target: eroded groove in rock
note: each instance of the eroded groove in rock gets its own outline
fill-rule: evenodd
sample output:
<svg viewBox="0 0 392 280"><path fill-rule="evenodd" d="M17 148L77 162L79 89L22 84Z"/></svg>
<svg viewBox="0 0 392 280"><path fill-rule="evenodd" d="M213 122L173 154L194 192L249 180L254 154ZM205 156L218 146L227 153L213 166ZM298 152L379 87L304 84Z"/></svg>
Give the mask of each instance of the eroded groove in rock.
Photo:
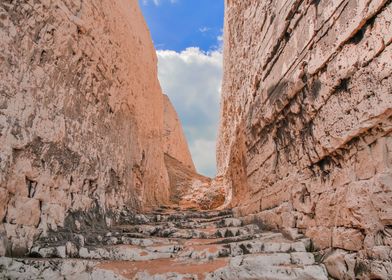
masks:
<svg viewBox="0 0 392 280"><path fill-rule="evenodd" d="M391 22L392 14L391 1L259 1L227 1L226 3L224 50L224 75L220 129L217 154L219 175L223 176L225 184L233 188L232 205L239 216L257 217L270 227L283 230L295 228L312 238L317 249L329 250L340 249L324 257L331 275L339 279L374 276L386 279L392 272L389 229L392 222L391 124L392 105Z"/></svg>

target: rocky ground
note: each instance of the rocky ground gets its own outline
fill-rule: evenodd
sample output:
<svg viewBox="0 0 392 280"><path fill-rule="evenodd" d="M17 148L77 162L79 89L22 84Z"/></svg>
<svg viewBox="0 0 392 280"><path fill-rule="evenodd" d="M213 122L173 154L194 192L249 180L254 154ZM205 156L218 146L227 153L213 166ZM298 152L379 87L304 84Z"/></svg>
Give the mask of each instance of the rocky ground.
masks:
<svg viewBox="0 0 392 280"><path fill-rule="evenodd" d="M150 279L316 279L328 279L325 267L317 261L317 254L311 252L311 241L301 235L286 236L281 233L265 230L262 224L254 221L245 225L241 219L233 218L231 211L198 211L169 208L160 208L148 215L134 215L129 219L124 215L121 224L108 228L84 231L64 230L50 234L36 242L27 258L0 258L0 279Z"/></svg>

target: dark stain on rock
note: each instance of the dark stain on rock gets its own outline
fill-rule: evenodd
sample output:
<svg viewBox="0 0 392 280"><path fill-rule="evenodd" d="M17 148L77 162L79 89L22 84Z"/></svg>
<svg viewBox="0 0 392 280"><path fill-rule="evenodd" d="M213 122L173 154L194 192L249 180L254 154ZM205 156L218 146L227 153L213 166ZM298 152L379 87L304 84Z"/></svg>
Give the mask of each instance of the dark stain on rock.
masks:
<svg viewBox="0 0 392 280"><path fill-rule="evenodd" d="M43 142L41 138L37 137L25 147L21 149L15 149L13 150L15 158L22 156L26 154L30 154L34 160L34 165L41 165L42 160L46 163L50 165L58 165L62 167L61 172L70 173L78 168L81 158L79 154L73 151L69 148L63 143ZM51 170L55 170L53 167Z"/></svg>
<svg viewBox="0 0 392 280"><path fill-rule="evenodd" d="M350 39L348 42L349 44L353 44L357 45L358 44L363 40L366 29L362 28L359 30L358 30L356 34L352 37Z"/></svg>
<svg viewBox="0 0 392 280"><path fill-rule="evenodd" d="M117 174L115 170L111 168L109 171L109 184L106 189L106 193L109 193L113 191L114 190L118 190L121 188L122 184L122 183L119 176Z"/></svg>
<svg viewBox="0 0 392 280"><path fill-rule="evenodd" d="M359 260L357 260L357 261L354 268L354 273L356 277L360 277L360 276L369 272L369 269L367 265L363 261Z"/></svg>
<svg viewBox="0 0 392 280"><path fill-rule="evenodd" d="M28 255L29 258L42 258L42 255L40 253L36 252L30 252Z"/></svg>
<svg viewBox="0 0 392 280"><path fill-rule="evenodd" d="M339 85L335 87L335 91L338 92L347 92L349 89L350 78L345 78L340 81Z"/></svg>
<svg viewBox="0 0 392 280"><path fill-rule="evenodd" d="M110 216L110 213L105 213L101 207L100 208L97 202L96 205L88 211L86 212L73 213L75 217L76 216L79 216L79 221L81 221L83 221L82 222L86 228L102 229L106 229L107 227L105 220L105 216ZM83 218L82 220L80 219L81 217L80 216L84 217Z"/></svg>
<svg viewBox="0 0 392 280"><path fill-rule="evenodd" d="M318 6L320 4L321 0L312 0L311 3L313 5Z"/></svg>
<svg viewBox="0 0 392 280"><path fill-rule="evenodd" d="M272 86L268 88L267 93L269 100L269 101L271 105L275 104L278 99L285 93L287 92L287 89L289 84L287 80L283 80L277 84L273 85Z"/></svg>
<svg viewBox="0 0 392 280"><path fill-rule="evenodd" d="M232 234L231 230L226 230L224 237L226 238L230 237L234 237L233 232Z"/></svg>
<svg viewBox="0 0 392 280"><path fill-rule="evenodd" d="M310 92L313 98L316 99L319 95L321 88L321 83L319 79L317 78L313 80L310 86Z"/></svg>
<svg viewBox="0 0 392 280"><path fill-rule="evenodd" d="M48 57L47 56L47 52L46 50L42 50L40 56L39 64L41 65L45 63L46 63Z"/></svg>
<svg viewBox="0 0 392 280"><path fill-rule="evenodd" d="M251 253L248 249L244 244L240 244L240 246L239 246L243 253L244 254L250 254ZM250 245L249 243L248 245Z"/></svg>
<svg viewBox="0 0 392 280"><path fill-rule="evenodd" d="M357 45L358 44L364 39L366 31L370 28L370 29L374 26L375 20L378 14L378 13L372 17L366 21L366 22L361 29L360 29L349 39L348 43L351 44ZM391 2L390 0L389 2Z"/></svg>
<svg viewBox="0 0 392 280"><path fill-rule="evenodd" d="M324 179L329 176L331 168L334 162L331 156L326 156L326 157L322 159L314 165L318 166L319 169L321 173L321 176L322 180L326 180Z"/></svg>
<svg viewBox="0 0 392 280"><path fill-rule="evenodd" d="M15 258L25 257L28 252L28 249L26 245L20 244L14 244L8 248L6 255L7 256Z"/></svg>
<svg viewBox="0 0 392 280"><path fill-rule="evenodd" d="M26 185L28 189L28 196L29 198L33 198L36 192L37 186L38 183L36 181L30 180L30 179L26 177L25 179L26 181Z"/></svg>

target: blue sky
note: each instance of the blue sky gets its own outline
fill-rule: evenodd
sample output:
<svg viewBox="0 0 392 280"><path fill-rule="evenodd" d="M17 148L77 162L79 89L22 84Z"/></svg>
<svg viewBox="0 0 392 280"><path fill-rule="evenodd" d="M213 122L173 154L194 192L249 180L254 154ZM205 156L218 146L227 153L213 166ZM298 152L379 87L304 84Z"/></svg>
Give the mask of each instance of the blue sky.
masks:
<svg viewBox="0 0 392 280"><path fill-rule="evenodd" d="M158 63L158 75L163 92L169 96L180 117L188 142L194 162L199 173L209 176L214 177L216 172L215 149L219 118L219 107L222 70L222 34L224 10L224 0L138 0L150 30L157 51Z"/></svg>
<svg viewBox="0 0 392 280"><path fill-rule="evenodd" d="M198 47L205 52L218 47L217 37L221 35L223 22L224 10L224 0L140 0L140 5L146 20L149 26L152 37L157 50L168 50L181 51L189 47Z"/></svg>

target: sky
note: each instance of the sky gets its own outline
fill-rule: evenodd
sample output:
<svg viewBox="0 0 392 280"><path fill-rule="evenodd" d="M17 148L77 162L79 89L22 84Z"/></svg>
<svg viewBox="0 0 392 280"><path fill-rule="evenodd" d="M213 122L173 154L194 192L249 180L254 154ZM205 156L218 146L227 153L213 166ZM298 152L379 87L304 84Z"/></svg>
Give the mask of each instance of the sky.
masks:
<svg viewBox="0 0 392 280"><path fill-rule="evenodd" d="M215 176L216 170L215 152L219 118L219 108L222 73L222 37L224 6L224 0L139 0L141 8L150 30L157 53L158 61L158 75L163 92L168 95L177 111L184 129L195 165L199 173L212 177Z"/></svg>

